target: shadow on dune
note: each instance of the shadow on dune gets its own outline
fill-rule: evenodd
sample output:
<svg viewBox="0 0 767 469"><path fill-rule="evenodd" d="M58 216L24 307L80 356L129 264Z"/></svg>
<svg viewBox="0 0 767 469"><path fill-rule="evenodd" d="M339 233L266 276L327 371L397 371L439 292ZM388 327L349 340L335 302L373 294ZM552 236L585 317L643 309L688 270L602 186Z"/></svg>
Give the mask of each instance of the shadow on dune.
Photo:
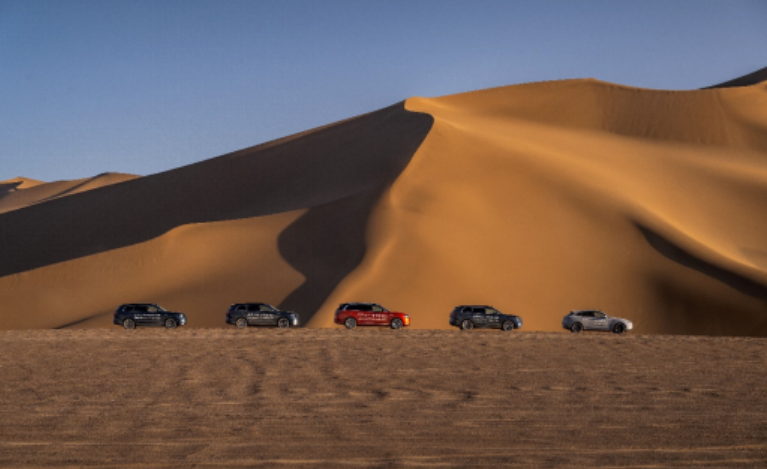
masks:
<svg viewBox="0 0 767 469"><path fill-rule="evenodd" d="M278 307L282 310L292 310L300 313L302 325L306 325L338 284L342 280L357 267L363 258L366 250L365 239L366 228L370 213L381 195L382 188L311 209L282 232L278 239L279 251L283 258L294 268L303 274L306 279L304 283L290 294Z"/></svg>
<svg viewBox="0 0 767 469"><path fill-rule="evenodd" d="M766 67L749 74L723 83L703 88L701 89L729 88L734 87L751 86L762 82L767 81L767 67Z"/></svg>
<svg viewBox="0 0 767 469"><path fill-rule="evenodd" d="M667 239L658 233L640 224L635 224L651 246L662 255L671 260L686 267L690 268L717 280L746 295L763 300L767 300L767 287L746 277L708 262L690 253L681 247Z"/></svg>
<svg viewBox="0 0 767 469"><path fill-rule="evenodd" d="M0 215L0 277L146 241L184 224L227 220L267 215L305 208L313 208L281 237L280 245L288 259L307 275L306 291L311 299L298 301L297 294L289 297L285 304L316 303L317 292L327 290L323 269L300 259L301 250L320 248L327 242L340 243L359 235L359 229L331 231L345 225L365 224L372 191L380 191L393 182L409 162L432 126L433 118L429 115L405 111L404 102L368 114L173 170L68 196ZM359 262L357 247L341 253L332 278ZM335 218L336 225L317 219L324 214ZM341 201L360 194L362 201ZM364 216L365 220L351 220L347 216Z"/></svg>

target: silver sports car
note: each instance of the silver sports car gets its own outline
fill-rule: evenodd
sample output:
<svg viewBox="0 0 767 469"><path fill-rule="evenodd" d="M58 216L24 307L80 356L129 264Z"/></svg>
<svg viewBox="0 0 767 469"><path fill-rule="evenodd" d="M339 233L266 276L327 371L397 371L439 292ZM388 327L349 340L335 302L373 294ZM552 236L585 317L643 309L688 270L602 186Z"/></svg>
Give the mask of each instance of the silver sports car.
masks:
<svg viewBox="0 0 767 469"><path fill-rule="evenodd" d="M604 312L597 310L577 310L571 312L563 318L562 327L569 330L574 333L578 333L584 330L609 331L617 334L621 334L633 328L633 323L625 319L607 316Z"/></svg>

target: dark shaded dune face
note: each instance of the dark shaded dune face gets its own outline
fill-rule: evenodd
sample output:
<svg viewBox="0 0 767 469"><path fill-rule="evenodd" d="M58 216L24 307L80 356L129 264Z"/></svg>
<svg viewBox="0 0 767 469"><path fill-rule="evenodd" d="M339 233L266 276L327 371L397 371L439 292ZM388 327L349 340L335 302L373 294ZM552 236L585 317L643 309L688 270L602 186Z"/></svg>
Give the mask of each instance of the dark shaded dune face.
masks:
<svg viewBox="0 0 767 469"><path fill-rule="evenodd" d="M432 124L431 116L406 111L402 103L339 123L174 170L66 197L0 215L0 277L147 241L181 225L262 216L319 206L359 194L381 189L392 182L408 163Z"/></svg>
<svg viewBox="0 0 767 469"><path fill-rule="evenodd" d="M280 303L280 309L301 312L302 321L309 321L340 282L359 265L365 254L365 235L370 214L381 195L382 188L376 187L368 191L327 204L312 208L280 233L278 240L279 252L282 258L305 277L305 282Z"/></svg>
<svg viewBox="0 0 767 469"><path fill-rule="evenodd" d="M736 87L750 86L767 81L767 67L766 67L749 74L723 83L704 88L703 89L725 88Z"/></svg>

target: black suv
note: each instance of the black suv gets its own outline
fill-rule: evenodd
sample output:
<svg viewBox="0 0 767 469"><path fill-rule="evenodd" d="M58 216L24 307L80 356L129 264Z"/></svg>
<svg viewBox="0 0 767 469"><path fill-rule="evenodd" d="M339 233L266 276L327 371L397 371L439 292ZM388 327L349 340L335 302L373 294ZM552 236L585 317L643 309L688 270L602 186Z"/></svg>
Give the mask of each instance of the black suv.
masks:
<svg viewBox="0 0 767 469"><path fill-rule="evenodd" d="M250 326L276 326L281 328L296 327L299 325L299 318L297 313L290 311L281 311L271 305L264 303L241 303L231 305L226 314L226 324L233 324L238 328L244 328Z"/></svg>
<svg viewBox="0 0 767 469"><path fill-rule="evenodd" d="M118 307L114 314L113 324L121 325L127 329L133 329L137 326L163 326L169 329L172 329L186 324L187 320L185 313L167 311L158 305L154 304L125 304Z"/></svg>
<svg viewBox="0 0 767 469"><path fill-rule="evenodd" d="M517 316L504 314L491 306L481 305L462 305L455 307L450 314L449 321L450 325L459 327L463 330L470 330L475 327L499 328L503 331L510 331L514 329L518 329L522 327L522 319Z"/></svg>

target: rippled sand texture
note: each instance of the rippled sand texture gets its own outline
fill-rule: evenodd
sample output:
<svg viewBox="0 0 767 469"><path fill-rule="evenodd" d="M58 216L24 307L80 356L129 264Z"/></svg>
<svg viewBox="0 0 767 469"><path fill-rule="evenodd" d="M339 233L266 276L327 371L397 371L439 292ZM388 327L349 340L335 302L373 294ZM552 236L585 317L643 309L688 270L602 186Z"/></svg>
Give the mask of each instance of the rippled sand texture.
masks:
<svg viewBox="0 0 767 469"><path fill-rule="evenodd" d="M30 467L526 467L765 467L767 463L767 339L654 336L629 336L476 331L311 330L140 329L135 331L93 330L0 332L0 467Z"/></svg>

